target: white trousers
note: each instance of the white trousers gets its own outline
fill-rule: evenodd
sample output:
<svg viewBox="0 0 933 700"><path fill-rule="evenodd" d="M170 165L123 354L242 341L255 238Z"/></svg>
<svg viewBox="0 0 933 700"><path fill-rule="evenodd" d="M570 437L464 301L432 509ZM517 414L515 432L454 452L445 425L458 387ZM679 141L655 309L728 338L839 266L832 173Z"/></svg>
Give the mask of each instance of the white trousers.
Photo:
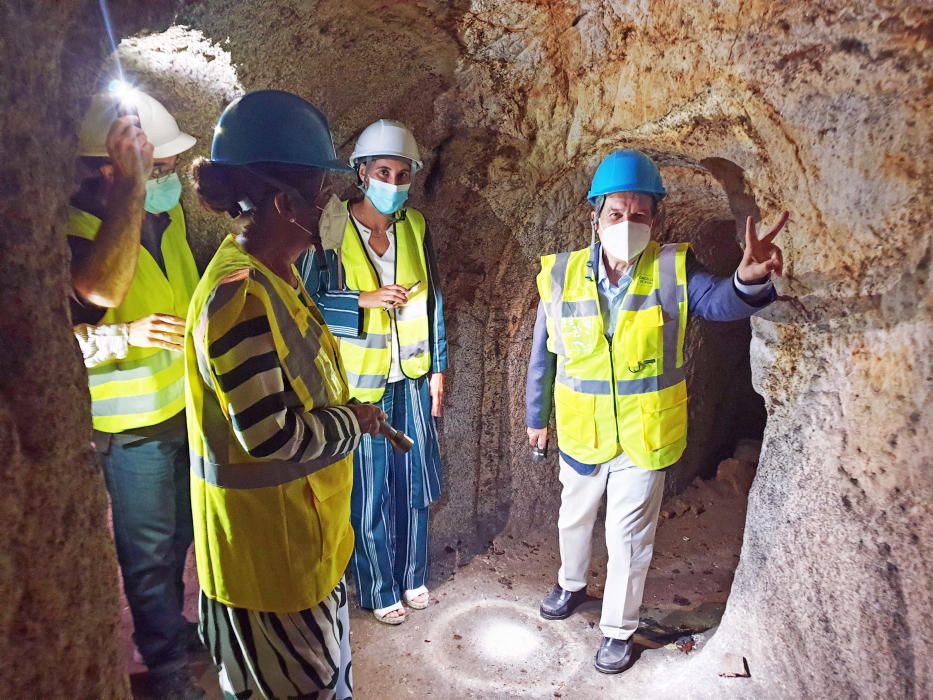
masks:
<svg viewBox="0 0 933 700"><path fill-rule="evenodd" d="M592 547L592 532L603 494L607 494L606 537L608 564L600 627L605 637L627 640L637 630L645 582L651 560L665 477L664 471L650 471L637 468L625 454L597 467L592 475L581 475L560 458L560 480L563 485L558 523L561 560L558 581L561 587L571 592L586 588Z"/></svg>

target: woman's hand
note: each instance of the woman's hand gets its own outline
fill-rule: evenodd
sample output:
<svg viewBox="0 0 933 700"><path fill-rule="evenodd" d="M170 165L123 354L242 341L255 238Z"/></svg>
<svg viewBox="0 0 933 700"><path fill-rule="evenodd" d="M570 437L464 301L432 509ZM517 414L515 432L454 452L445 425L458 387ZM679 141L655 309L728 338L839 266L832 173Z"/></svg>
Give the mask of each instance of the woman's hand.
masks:
<svg viewBox="0 0 933 700"><path fill-rule="evenodd" d="M362 433L374 436L379 434L381 422L386 418L386 414L376 406L371 404L360 403L356 404L349 404L348 406L354 413Z"/></svg>
<svg viewBox="0 0 933 700"><path fill-rule="evenodd" d="M436 418L442 416L442 409L444 390L444 377L443 373L433 373L430 378L431 415Z"/></svg>
<svg viewBox="0 0 933 700"><path fill-rule="evenodd" d="M184 336L185 320L173 315L156 313L128 324L128 341L131 346L154 348L159 348L179 352L184 350Z"/></svg>
<svg viewBox="0 0 933 700"><path fill-rule="evenodd" d="M407 292L405 288L401 286L393 284L384 286L377 290L369 292L362 292L359 297L359 308L382 308L387 310L406 304L408 300Z"/></svg>

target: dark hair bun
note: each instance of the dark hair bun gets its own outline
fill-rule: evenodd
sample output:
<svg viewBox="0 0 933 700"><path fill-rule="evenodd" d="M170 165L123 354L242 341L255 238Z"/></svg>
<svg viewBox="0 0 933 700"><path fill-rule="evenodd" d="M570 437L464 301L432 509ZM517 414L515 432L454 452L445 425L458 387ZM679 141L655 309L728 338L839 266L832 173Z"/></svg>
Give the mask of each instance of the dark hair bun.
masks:
<svg viewBox="0 0 933 700"><path fill-rule="evenodd" d="M196 192L203 206L217 213L229 213L237 209L237 181L236 174L230 166L214 163L204 157L199 157L191 164L191 175L195 185Z"/></svg>

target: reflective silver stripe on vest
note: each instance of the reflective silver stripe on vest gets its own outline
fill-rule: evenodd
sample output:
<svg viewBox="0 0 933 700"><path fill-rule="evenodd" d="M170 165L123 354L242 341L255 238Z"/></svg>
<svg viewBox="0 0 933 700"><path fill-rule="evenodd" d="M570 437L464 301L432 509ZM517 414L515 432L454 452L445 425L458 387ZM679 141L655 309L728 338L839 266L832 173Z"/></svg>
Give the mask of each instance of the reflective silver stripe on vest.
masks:
<svg viewBox="0 0 933 700"><path fill-rule="evenodd" d="M386 349L388 346L390 334L364 333L360 338L353 338L341 337L339 342L344 343L365 349Z"/></svg>
<svg viewBox="0 0 933 700"><path fill-rule="evenodd" d="M240 490L266 488L287 484L298 479L305 478L343 459L345 455L325 457L309 461L297 463L281 461L275 461L233 464L219 464L205 460L192 451L190 455L192 473L198 478L215 487Z"/></svg>
<svg viewBox="0 0 933 700"><path fill-rule="evenodd" d="M280 360L291 377L301 377L310 395L313 405L318 406L327 405L328 399L326 389L327 383L321 374L315 361L321 350L320 338L323 331L313 319L308 319L306 335L302 335L288 309L280 300L279 294L270 281L262 274L253 274L251 280L261 285L266 291L271 303L271 309L286 348L292 349L284 360Z"/></svg>
<svg viewBox="0 0 933 700"><path fill-rule="evenodd" d="M660 290L661 306L665 316L663 328L663 373L665 377L677 369L677 347L679 335L680 313L676 265L677 246L672 244L662 247L659 258Z"/></svg>
<svg viewBox="0 0 933 700"><path fill-rule="evenodd" d="M379 389L385 386L387 378L384 374L361 375L346 371L348 382L353 388L368 389Z"/></svg>
<svg viewBox="0 0 933 700"><path fill-rule="evenodd" d="M146 358L128 361L121 360L88 370L89 386L93 388L111 382L120 382L147 378L170 367L173 362L180 359L181 355L168 350L162 350Z"/></svg>
<svg viewBox="0 0 933 700"><path fill-rule="evenodd" d="M418 357L429 352L429 345L427 340L410 345L400 346L399 351L400 359L402 361Z"/></svg>
<svg viewBox="0 0 933 700"><path fill-rule="evenodd" d="M663 315L662 342L663 374L649 377L616 380L616 391L618 396L628 396L654 392L671 387L685 380L685 369L677 367L678 344L680 327L680 304L686 300L686 288L677 282L677 245L662 246L659 256L659 289L646 294L627 293L623 298L623 308L630 311L641 311L660 305ZM569 254L557 255L551 278L552 312L558 311L565 317L594 315L599 313L598 304L595 300L568 302L561 302ZM558 366L556 381L581 394L606 395L612 392L612 382L599 380L583 380L567 375L562 366ZM564 349L559 330L559 320L561 316L555 316L555 340L561 341L558 347ZM582 312L588 304L596 307L593 314ZM645 364L650 365L654 360L648 359ZM619 368L617 375L623 371Z"/></svg>
<svg viewBox="0 0 933 700"><path fill-rule="evenodd" d="M570 301L562 301L561 314L561 318L598 316L600 314L599 303L595 300Z"/></svg>
<svg viewBox="0 0 933 700"><path fill-rule="evenodd" d="M584 380L569 376L564 372L563 367L559 367L556 376L556 381L577 393L593 395L610 395L612 392L612 386L610 381L596 380Z"/></svg>
<svg viewBox="0 0 933 700"><path fill-rule="evenodd" d="M560 329L560 320L563 309L563 289L571 253L560 253L555 256L555 261L551 270L550 285L551 299L550 303L551 311L550 315L554 328L551 336L556 354L561 355L567 354Z"/></svg>
<svg viewBox="0 0 933 700"><path fill-rule="evenodd" d="M158 391L138 395L96 400L92 401L92 414L97 417L108 417L141 414L158 411L183 398L184 394L184 379L183 375L178 380Z"/></svg>
<svg viewBox="0 0 933 700"><path fill-rule="evenodd" d="M623 297L622 304L622 309L630 311L641 311L656 306L662 306L660 290L654 290L647 295L628 293ZM676 284L676 273L674 285L675 284L678 303L684 301L685 297L683 286Z"/></svg>
<svg viewBox="0 0 933 700"><path fill-rule="evenodd" d="M628 396L655 392L676 385L685 379L684 368L676 368L666 372L662 375L630 380L621 380L617 381L617 394L620 396Z"/></svg>

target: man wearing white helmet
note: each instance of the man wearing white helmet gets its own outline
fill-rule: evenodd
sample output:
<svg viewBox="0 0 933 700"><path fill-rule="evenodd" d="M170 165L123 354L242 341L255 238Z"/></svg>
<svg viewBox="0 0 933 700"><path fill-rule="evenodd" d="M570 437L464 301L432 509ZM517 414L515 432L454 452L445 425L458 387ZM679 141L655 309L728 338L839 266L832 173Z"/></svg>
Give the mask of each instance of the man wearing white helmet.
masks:
<svg viewBox="0 0 933 700"><path fill-rule="evenodd" d="M79 187L71 202L68 239L72 252L72 317L89 376L95 444L111 499L115 541L126 594L134 620L134 641L150 672L153 689L159 697L195 698L204 696L188 675L186 656L194 631L182 615L184 567L192 532L184 399L183 330L189 301L199 277L187 240L184 216L179 201L182 186L175 172L177 156L192 147L196 139L180 131L176 122L160 103L139 91L95 95L81 129L77 170Z"/></svg>
<svg viewBox="0 0 933 700"><path fill-rule="evenodd" d="M350 159L364 196L345 203L333 198L323 212L320 227L324 249L331 249L322 259L309 255L298 266L331 331L340 339L340 352L353 398L380 406L392 427L409 435L417 444L405 454L395 452L384 437L364 436L354 454L354 480L350 514L357 542L351 564L360 607L371 610L379 621L395 625L406 620L406 607L418 610L428 607L428 508L441 494L441 464L439 443L434 418L441 413L447 357L442 298L429 231L421 213L405 206L413 177L423 166L412 131L397 121L382 118L362 131Z"/></svg>

